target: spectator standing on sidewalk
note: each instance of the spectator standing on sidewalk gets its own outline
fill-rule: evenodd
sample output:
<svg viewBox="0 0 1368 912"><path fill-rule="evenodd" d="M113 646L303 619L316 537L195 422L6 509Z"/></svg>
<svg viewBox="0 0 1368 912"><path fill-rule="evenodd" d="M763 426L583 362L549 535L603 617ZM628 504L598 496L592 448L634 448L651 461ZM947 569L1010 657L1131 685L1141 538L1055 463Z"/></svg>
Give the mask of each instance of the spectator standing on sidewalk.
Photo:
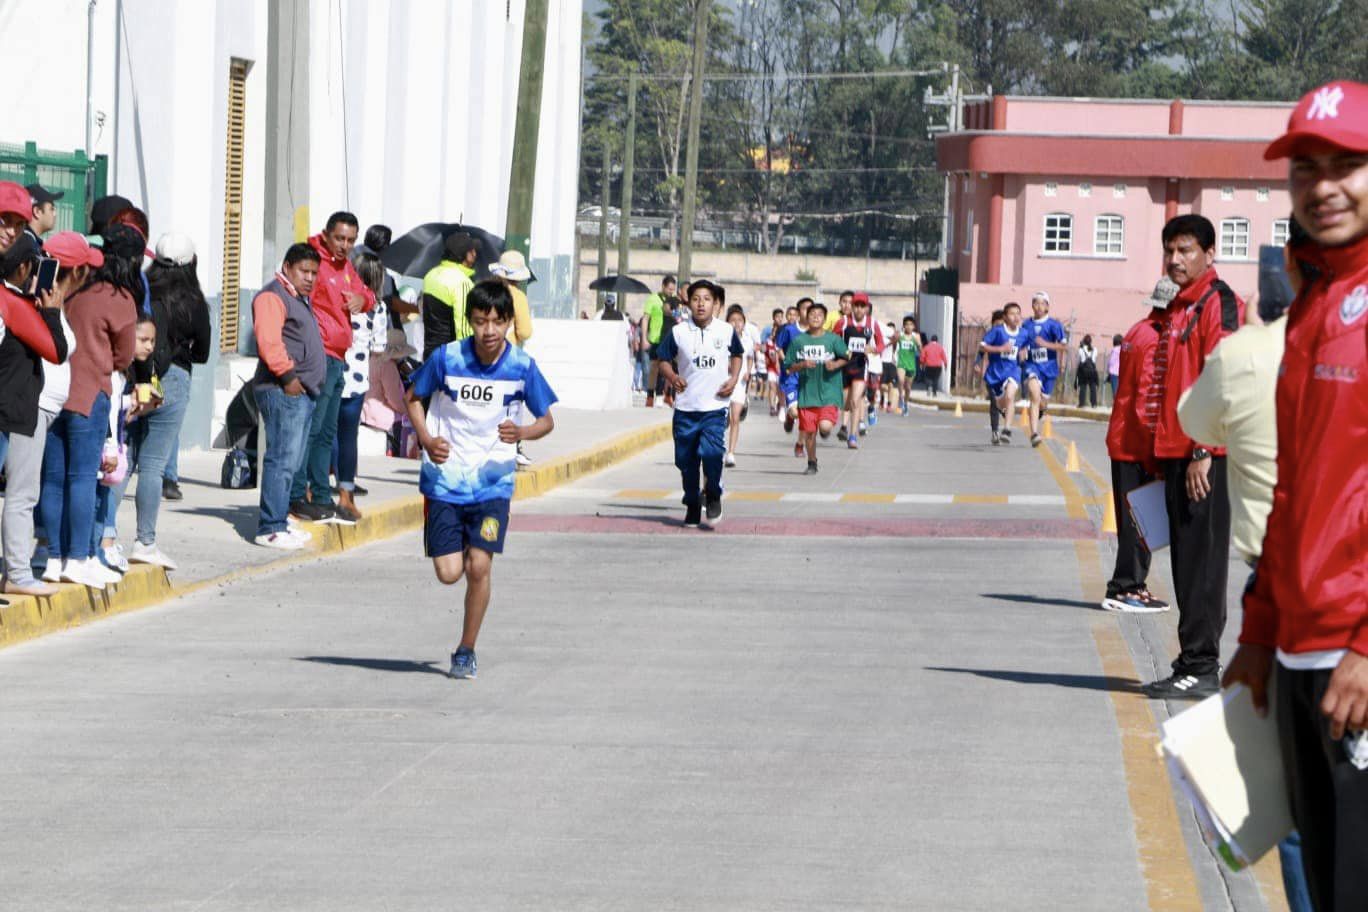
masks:
<svg viewBox="0 0 1368 912"><path fill-rule="evenodd" d="M120 575L102 566L94 556L96 497L104 445L109 429L113 373L126 370L134 358L137 303L144 290L139 269L145 248L144 238L134 229L117 223L107 227L102 238L103 263L96 267L84 286L68 300L66 315L78 342L70 358L70 388L64 407L49 427L43 460L43 475L39 512L48 541L49 559L43 578L49 582L68 581L99 589L118 581Z"/></svg>
<svg viewBox="0 0 1368 912"><path fill-rule="evenodd" d="M43 237L54 230L57 220L56 203L64 197L64 192L53 193L37 183L31 183L26 188L32 201L31 216L26 231L36 243L40 251L44 250Z"/></svg>
<svg viewBox="0 0 1368 912"><path fill-rule="evenodd" d="M66 293L85 278L85 264L99 257L86 246L83 254L75 258L63 249L62 267L53 288L36 296L27 294L37 250L33 238L25 234L0 257L0 401L0 435L7 447L1 459L7 474L1 530L3 537L6 593L40 596L54 595L56 587L35 579L31 569L34 535L34 513L41 486L43 452L52 415L40 407L46 364L64 364L75 344L74 336L61 313ZM76 261L80 264L74 271L69 264Z"/></svg>
<svg viewBox="0 0 1368 912"><path fill-rule="evenodd" d="M925 372L928 392L932 398L938 395L940 388L940 379L944 368L948 362L947 355L939 340L938 335L932 335L921 352L921 364Z"/></svg>
<svg viewBox="0 0 1368 912"><path fill-rule="evenodd" d="M1278 369L1283 357L1286 325L1285 304L1271 312L1259 313L1265 305L1256 298L1249 303L1245 325L1214 350L1197 381L1180 399L1178 415L1184 431L1196 439L1207 440L1228 449L1233 548L1252 571L1260 556L1275 483L1277 447L1275 401ZM1312 912L1296 833L1279 845L1285 890L1292 912ZM1291 245L1285 251L1289 275L1297 287L1301 281Z"/></svg>
<svg viewBox="0 0 1368 912"><path fill-rule="evenodd" d="M477 250L474 240L468 233L458 232L445 239L443 259L424 276L423 285L422 308L424 361L435 351L450 342L463 340L472 334L465 307L467 296L473 287Z"/></svg>
<svg viewBox="0 0 1368 912"><path fill-rule="evenodd" d="M1288 158L1293 216L1317 245L1303 254L1317 275L1307 280L1290 309L1276 391L1277 447L1276 484L1254 583L1245 594L1240 646L1225 675L1225 684L1247 684L1257 707L1266 708L1270 678L1276 677L1276 716L1292 814L1300 839L1312 906L1323 912L1362 909L1368 893L1368 866L1363 865L1368 826L1368 587L1365 583L1364 543L1368 540L1368 307L1368 85L1343 81L1324 85L1303 97L1291 114L1287 132L1267 147L1265 159Z"/></svg>
<svg viewBox="0 0 1368 912"><path fill-rule="evenodd" d="M349 258L358 235L358 220L350 212L336 212L330 216L322 233L309 239L309 243L320 257L318 275L309 298L326 354L326 376L316 397L305 460L295 476L291 491L290 513L302 519L353 525L359 517L346 506L335 506L332 498L329 472L344 384L347 354L352 342L352 316L372 312L375 307L375 295L362 281Z"/></svg>
<svg viewBox="0 0 1368 912"><path fill-rule="evenodd" d="M317 279L321 257L312 245L297 242L287 250L281 269L252 301L253 330L259 355L252 391L265 428L265 445L261 477L258 525L255 544L281 550L300 550L312 538L307 532L289 528L290 488L305 458L316 400L328 377L327 356L310 299Z"/></svg>
<svg viewBox="0 0 1368 912"><path fill-rule="evenodd" d="M359 518L361 514L354 497L368 493L355 482L358 465L358 440L362 408L371 383L370 362L372 353L382 353L387 345L389 320L386 305L379 300L373 310L351 315L352 342L346 355L342 396L340 401L337 433L331 459L336 474L339 506ZM385 271L380 259L373 254L363 253L353 263L363 283L378 296L382 294Z"/></svg>
<svg viewBox="0 0 1368 912"><path fill-rule="evenodd" d="M1078 363L1076 377L1076 382L1079 392L1079 406L1084 407L1097 407L1099 379L1097 364L1097 354L1091 335L1085 335L1078 350Z"/></svg>
<svg viewBox="0 0 1368 912"><path fill-rule="evenodd" d="M1226 590L1231 516L1227 490L1227 468L1225 450L1187 437L1178 422L1177 407L1181 395L1196 381L1213 349L1243 323L1244 302L1218 277L1214 264L1216 236L1213 224L1203 216L1188 213L1171 219L1162 229L1165 269L1180 290L1167 308L1166 369L1162 384L1163 396L1155 428L1155 456L1165 477L1165 496L1169 522L1171 568L1179 614L1178 633L1180 652L1172 664L1172 675L1144 686L1144 693L1151 698L1205 698L1219 690L1219 644L1226 620Z"/></svg>
<svg viewBox="0 0 1368 912"><path fill-rule="evenodd" d="M1122 352L1123 338L1122 334L1115 334L1112 339L1112 346L1108 354L1108 382L1112 395L1112 401L1114 404L1118 389L1120 369L1120 360Z"/></svg>
<svg viewBox="0 0 1368 912"><path fill-rule="evenodd" d="M156 347L151 360L132 364L135 383L148 383L155 375L159 380L162 396L159 406L138 416L127 427L129 474L136 471L138 478L135 494L137 532L129 561L176 570L176 564L157 545L156 529L166 481L163 475L175 451L189 402L192 366L207 363L213 338L209 312L197 275L197 258L192 239L181 233L167 233L157 240L154 260L145 274L156 332ZM128 477L112 490L113 510L117 510L128 481ZM117 548L113 514L102 534Z"/></svg>
<svg viewBox="0 0 1368 912"><path fill-rule="evenodd" d="M647 356L650 366L646 389L646 408L654 407L655 397L663 392L664 386L659 374L657 354L657 347L660 341L665 322L666 311L671 308L676 294L677 282L673 275L666 275L662 279L659 291L648 296L643 306L643 313L640 323L642 335L645 341Z"/></svg>
<svg viewBox="0 0 1368 912"><path fill-rule="evenodd" d="M1117 347L1120 372L1106 437L1111 469L1113 507L1117 525L1117 550L1114 568L1101 607L1105 610L1132 613L1166 612L1170 606L1150 593L1146 585L1152 557L1142 541L1128 505L1127 496L1136 489L1155 480L1161 474L1154 453L1154 436L1162 401L1168 361L1168 307L1178 292L1178 286L1167 277L1159 279L1151 295L1141 304L1149 308L1149 314L1132 326Z"/></svg>

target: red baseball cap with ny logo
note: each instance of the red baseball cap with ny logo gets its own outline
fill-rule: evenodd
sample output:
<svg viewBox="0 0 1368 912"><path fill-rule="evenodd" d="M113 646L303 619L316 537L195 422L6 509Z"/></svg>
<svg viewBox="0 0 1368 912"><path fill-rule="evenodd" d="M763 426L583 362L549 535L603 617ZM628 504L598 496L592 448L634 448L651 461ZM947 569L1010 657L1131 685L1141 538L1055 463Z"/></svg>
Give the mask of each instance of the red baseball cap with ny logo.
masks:
<svg viewBox="0 0 1368 912"><path fill-rule="evenodd" d="M1299 102L1289 118L1286 132L1271 143L1264 152L1264 159L1271 160L1293 156L1307 143L1315 141L1353 152L1368 152L1368 85L1350 81L1333 81L1306 94Z"/></svg>

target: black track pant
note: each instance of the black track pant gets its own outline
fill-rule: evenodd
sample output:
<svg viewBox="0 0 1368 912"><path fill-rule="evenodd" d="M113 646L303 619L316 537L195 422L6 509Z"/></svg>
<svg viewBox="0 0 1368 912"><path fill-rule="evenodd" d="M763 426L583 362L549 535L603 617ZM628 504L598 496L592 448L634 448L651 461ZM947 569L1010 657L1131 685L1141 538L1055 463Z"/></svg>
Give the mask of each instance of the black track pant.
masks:
<svg viewBox="0 0 1368 912"><path fill-rule="evenodd" d="M1345 741L1331 741L1328 721L1318 710L1333 671L1327 670L1293 670L1276 665L1276 716L1292 814L1301 838L1303 865L1313 905L1318 912L1349 912L1368 908L1368 787L1368 770L1359 769L1349 762Z"/></svg>
<svg viewBox="0 0 1368 912"><path fill-rule="evenodd" d="M1151 554L1144 545L1130 512L1126 498L1127 494L1154 479L1141 463L1112 460L1111 465L1111 476L1117 531L1117 551L1114 571L1107 585L1106 595L1112 597L1145 587L1151 563Z"/></svg>
<svg viewBox="0 0 1368 912"><path fill-rule="evenodd" d="M1231 525L1225 456L1213 456L1208 476L1211 490L1203 500L1194 502L1189 499L1186 488L1187 459L1164 461L1165 493L1170 529L1170 552L1172 573L1179 616L1178 631L1180 654L1171 665L1175 673L1200 675L1218 672L1220 639L1226 622L1226 593Z"/></svg>

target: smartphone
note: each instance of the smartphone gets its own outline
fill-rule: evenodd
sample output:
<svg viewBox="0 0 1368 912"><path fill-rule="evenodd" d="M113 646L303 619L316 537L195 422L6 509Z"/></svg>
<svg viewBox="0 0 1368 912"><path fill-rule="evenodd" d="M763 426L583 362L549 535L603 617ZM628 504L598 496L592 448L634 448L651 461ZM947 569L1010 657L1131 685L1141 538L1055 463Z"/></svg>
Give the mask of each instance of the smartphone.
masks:
<svg viewBox="0 0 1368 912"><path fill-rule="evenodd" d="M1265 322L1269 322L1286 312L1294 297L1293 291L1285 268L1284 249L1281 245L1260 245L1259 252L1258 283L1259 300L1258 305L1260 317Z"/></svg>
<svg viewBox="0 0 1368 912"><path fill-rule="evenodd" d="M51 291L55 284L60 262L53 257L37 257L36 262L34 292L35 296Z"/></svg>

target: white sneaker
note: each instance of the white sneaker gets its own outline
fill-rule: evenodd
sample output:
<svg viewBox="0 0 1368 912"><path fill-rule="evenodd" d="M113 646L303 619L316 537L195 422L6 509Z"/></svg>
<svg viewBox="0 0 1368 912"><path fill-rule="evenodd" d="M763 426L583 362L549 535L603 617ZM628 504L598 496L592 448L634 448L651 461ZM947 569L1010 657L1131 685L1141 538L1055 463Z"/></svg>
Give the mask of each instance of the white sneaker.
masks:
<svg viewBox="0 0 1368 912"><path fill-rule="evenodd" d="M313 540L313 535L309 532L301 528L292 527L287 530L287 534L306 545Z"/></svg>
<svg viewBox="0 0 1368 912"><path fill-rule="evenodd" d="M102 549L103 553L104 563L108 567L120 573L127 573L129 569L129 562L120 544L116 544Z"/></svg>
<svg viewBox="0 0 1368 912"><path fill-rule="evenodd" d="M65 562L54 556L47 561L45 569L41 577L43 581L51 583L59 583L63 581L63 577L62 573Z"/></svg>
<svg viewBox="0 0 1368 912"><path fill-rule="evenodd" d="M724 456L724 467L734 467L736 464L736 460L734 456L731 452L727 452Z"/></svg>
<svg viewBox="0 0 1368 912"><path fill-rule="evenodd" d="M524 468L529 466L532 464L532 460L522 452L517 452L515 457L517 466Z"/></svg>
<svg viewBox="0 0 1368 912"><path fill-rule="evenodd" d="M263 547L286 551L293 551L303 549L306 543L290 530L280 532L258 535L254 538L254 543Z"/></svg>
<svg viewBox="0 0 1368 912"><path fill-rule="evenodd" d="M157 566L169 571L177 569L177 564L167 556L154 544L148 545L138 542L134 546L129 560L133 563L147 564Z"/></svg>
<svg viewBox="0 0 1368 912"><path fill-rule="evenodd" d="M90 588L103 590L114 582L117 575L100 565L97 559L91 558L81 560L65 560L61 574L62 581L74 583L86 586Z"/></svg>

